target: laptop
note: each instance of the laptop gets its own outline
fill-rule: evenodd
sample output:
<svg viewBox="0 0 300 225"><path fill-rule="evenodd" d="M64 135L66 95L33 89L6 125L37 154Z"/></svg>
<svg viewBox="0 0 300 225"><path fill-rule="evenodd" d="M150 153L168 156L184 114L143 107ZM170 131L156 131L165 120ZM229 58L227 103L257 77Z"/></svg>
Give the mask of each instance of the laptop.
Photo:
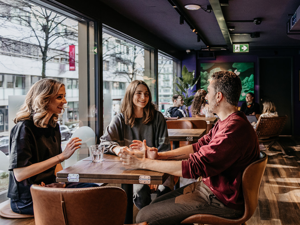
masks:
<svg viewBox="0 0 300 225"><path fill-rule="evenodd" d="M255 115L248 115L246 116L248 120L250 123L255 122L256 124L257 120L257 119Z"/></svg>

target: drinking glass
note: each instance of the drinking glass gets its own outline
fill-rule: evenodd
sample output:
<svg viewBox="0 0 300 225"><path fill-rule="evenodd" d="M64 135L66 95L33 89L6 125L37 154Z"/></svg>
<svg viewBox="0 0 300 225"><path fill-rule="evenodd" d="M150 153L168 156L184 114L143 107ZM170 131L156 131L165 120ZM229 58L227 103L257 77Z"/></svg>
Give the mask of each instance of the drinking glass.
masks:
<svg viewBox="0 0 300 225"><path fill-rule="evenodd" d="M89 147L90 153L91 158L92 156L92 161L95 162L100 162L104 161L103 156L104 151L104 147L99 145L92 145Z"/></svg>

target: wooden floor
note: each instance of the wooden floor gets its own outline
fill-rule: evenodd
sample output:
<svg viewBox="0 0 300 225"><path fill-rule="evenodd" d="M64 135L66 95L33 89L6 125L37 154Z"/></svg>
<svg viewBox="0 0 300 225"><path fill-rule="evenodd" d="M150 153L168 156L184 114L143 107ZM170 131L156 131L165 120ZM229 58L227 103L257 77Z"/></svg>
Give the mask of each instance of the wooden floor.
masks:
<svg viewBox="0 0 300 225"><path fill-rule="evenodd" d="M300 225L300 138L281 137L277 143L268 150L265 151L269 157L268 163L265 171L260 189L259 200L257 209L253 216L247 223L247 225ZM287 155L281 154L280 145L284 149Z"/></svg>
<svg viewBox="0 0 300 225"><path fill-rule="evenodd" d="M247 225L300 225L300 138L281 137L277 143L268 150L265 150L269 158L265 173L262 182L260 189L259 200L257 209L253 216L247 223ZM0 225L16 224L29 225L34 225L33 221L29 219L23 220L8 220L0 217ZM281 147L285 150L286 155L281 154ZM137 208L134 212L137 213Z"/></svg>

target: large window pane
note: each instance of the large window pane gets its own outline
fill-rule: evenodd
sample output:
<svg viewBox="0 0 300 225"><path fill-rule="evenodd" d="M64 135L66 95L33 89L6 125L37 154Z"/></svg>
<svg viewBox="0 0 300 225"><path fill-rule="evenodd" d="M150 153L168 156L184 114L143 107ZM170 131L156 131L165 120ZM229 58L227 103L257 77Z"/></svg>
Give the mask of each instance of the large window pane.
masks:
<svg viewBox="0 0 300 225"><path fill-rule="evenodd" d="M94 58L96 53L92 51L89 54L88 47L94 48L94 22L75 17L69 18L64 15L56 13L56 9L44 3L45 7L35 5L29 1L9 0L11 1L0 1L0 82L0 156L3 160L8 162L8 142L10 130L14 125L13 120L18 110L17 102L22 103L30 87L39 80L45 78L51 78L64 83L66 87L66 98L68 103L64 112L59 118L59 123L61 128L62 144L62 150L71 137L84 126L90 126L93 133L96 121L91 122L89 117L95 117L96 110L93 111L93 115L89 114L89 107L95 108L95 101L89 97L95 93L94 86ZM73 155L69 161L65 161L63 166L69 166L88 155L88 145L83 143L82 148ZM0 160L0 192L7 189L7 164ZM91 135L91 143L95 144L95 136ZM89 76L90 84L88 81Z"/></svg>
<svg viewBox="0 0 300 225"><path fill-rule="evenodd" d="M105 29L103 31L102 43L103 53L103 80L104 116L104 129L108 126L113 116L114 116L120 112L121 103L125 94L126 88L131 81L136 80L144 80L149 85L154 103L156 102L156 80L154 76L153 61L154 55L153 50L128 40L126 38Z"/></svg>
<svg viewBox="0 0 300 225"><path fill-rule="evenodd" d="M174 93L174 84L176 77L178 73L178 62L170 57L168 57L160 53L158 55L158 71L159 103L159 110L163 113L165 113L168 109L169 107L173 106L172 97Z"/></svg>

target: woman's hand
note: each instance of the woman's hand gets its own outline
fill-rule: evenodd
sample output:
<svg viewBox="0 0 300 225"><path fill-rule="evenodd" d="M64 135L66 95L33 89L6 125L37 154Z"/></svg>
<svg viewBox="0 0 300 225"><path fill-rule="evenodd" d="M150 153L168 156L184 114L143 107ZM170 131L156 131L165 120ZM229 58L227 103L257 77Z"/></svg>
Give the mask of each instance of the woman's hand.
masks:
<svg viewBox="0 0 300 225"><path fill-rule="evenodd" d="M66 186L66 184L64 183L53 183L45 185L45 187L58 188L65 188Z"/></svg>
<svg viewBox="0 0 300 225"><path fill-rule="evenodd" d="M81 145L81 141L83 141L77 137L75 137L70 140L66 146L66 147L63 152L58 156L60 156L59 158L63 160L63 161L71 157L77 149L79 149Z"/></svg>

